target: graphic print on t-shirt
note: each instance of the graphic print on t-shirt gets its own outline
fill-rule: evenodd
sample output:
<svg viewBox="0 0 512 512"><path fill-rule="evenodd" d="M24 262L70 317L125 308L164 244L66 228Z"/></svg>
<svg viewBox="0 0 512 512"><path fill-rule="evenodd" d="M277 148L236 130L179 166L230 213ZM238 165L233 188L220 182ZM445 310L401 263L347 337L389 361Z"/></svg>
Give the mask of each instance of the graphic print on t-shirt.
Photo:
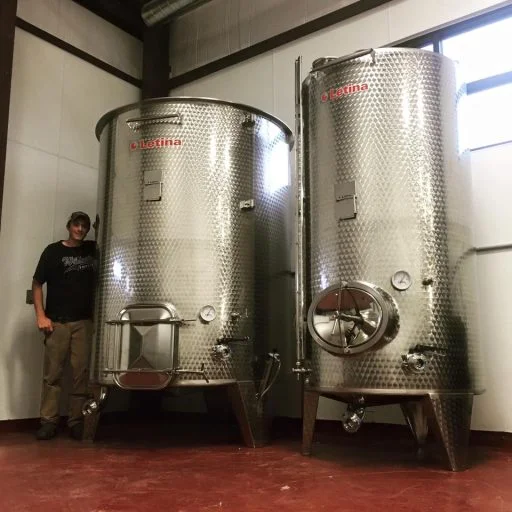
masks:
<svg viewBox="0 0 512 512"><path fill-rule="evenodd" d="M86 256L66 256L62 257L62 262L64 266L64 274L71 272L76 271L80 272L89 270L94 269L94 263L95 261L93 256L90 255Z"/></svg>

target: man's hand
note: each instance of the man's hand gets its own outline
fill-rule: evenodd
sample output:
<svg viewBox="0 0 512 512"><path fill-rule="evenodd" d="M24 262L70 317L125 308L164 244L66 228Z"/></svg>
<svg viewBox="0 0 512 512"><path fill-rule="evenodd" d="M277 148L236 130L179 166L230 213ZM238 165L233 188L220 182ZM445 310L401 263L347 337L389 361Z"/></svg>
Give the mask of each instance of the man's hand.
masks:
<svg viewBox="0 0 512 512"><path fill-rule="evenodd" d="M50 334L53 330L53 325L50 319L46 316L45 311L43 305L43 297L42 284L34 279L32 283L32 289L33 295L34 305L36 316L36 322L38 329L46 334Z"/></svg>
<svg viewBox="0 0 512 512"><path fill-rule="evenodd" d="M37 317L37 325L38 329L46 334L53 332L53 326L52 322L49 318L44 315Z"/></svg>

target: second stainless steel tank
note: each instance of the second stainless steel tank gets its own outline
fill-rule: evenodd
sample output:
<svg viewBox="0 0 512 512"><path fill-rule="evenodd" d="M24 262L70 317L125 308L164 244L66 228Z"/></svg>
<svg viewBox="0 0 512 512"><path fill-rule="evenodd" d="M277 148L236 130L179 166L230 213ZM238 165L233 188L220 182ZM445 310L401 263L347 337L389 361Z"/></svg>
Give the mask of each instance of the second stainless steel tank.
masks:
<svg viewBox="0 0 512 512"><path fill-rule="evenodd" d="M309 451L318 395L333 396L349 404L344 424L349 431L357 429L367 404L399 402L420 443L426 438L425 411L440 434L453 470L464 466L473 394L482 391L477 333L475 324L476 310L474 259L471 235L469 154L459 140L458 120L465 89L458 83L454 63L439 54L418 50L391 48L361 52L341 59L318 59L302 87L304 139L304 178L300 185L305 198L300 235L304 249L299 270L299 315L307 325L310 343L305 347L299 343L297 371L308 374L306 390L305 451Z"/></svg>

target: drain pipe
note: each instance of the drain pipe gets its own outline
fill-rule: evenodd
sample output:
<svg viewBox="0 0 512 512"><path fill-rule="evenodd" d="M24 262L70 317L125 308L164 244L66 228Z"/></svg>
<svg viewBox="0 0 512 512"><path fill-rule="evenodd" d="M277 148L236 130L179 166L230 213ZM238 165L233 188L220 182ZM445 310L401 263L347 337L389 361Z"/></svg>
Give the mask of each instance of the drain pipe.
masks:
<svg viewBox="0 0 512 512"><path fill-rule="evenodd" d="M172 17L177 16L185 12L196 8L211 0L153 0L143 6L141 12L142 19L149 28L157 24L169 22Z"/></svg>

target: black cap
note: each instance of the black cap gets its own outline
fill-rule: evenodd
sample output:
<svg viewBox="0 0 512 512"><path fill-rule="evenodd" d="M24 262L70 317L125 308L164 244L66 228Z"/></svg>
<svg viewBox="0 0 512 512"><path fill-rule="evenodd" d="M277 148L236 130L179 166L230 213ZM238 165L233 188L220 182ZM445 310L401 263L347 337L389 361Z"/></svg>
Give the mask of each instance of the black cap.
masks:
<svg viewBox="0 0 512 512"><path fill-rule="evenodd" d="M73 223L79 219L82 219L86 224L88 229L90 229L91 221L90 222L90 217L85 212L81 211L76 211L71 214L67 223L67 227L68 227Z"/></svg>

